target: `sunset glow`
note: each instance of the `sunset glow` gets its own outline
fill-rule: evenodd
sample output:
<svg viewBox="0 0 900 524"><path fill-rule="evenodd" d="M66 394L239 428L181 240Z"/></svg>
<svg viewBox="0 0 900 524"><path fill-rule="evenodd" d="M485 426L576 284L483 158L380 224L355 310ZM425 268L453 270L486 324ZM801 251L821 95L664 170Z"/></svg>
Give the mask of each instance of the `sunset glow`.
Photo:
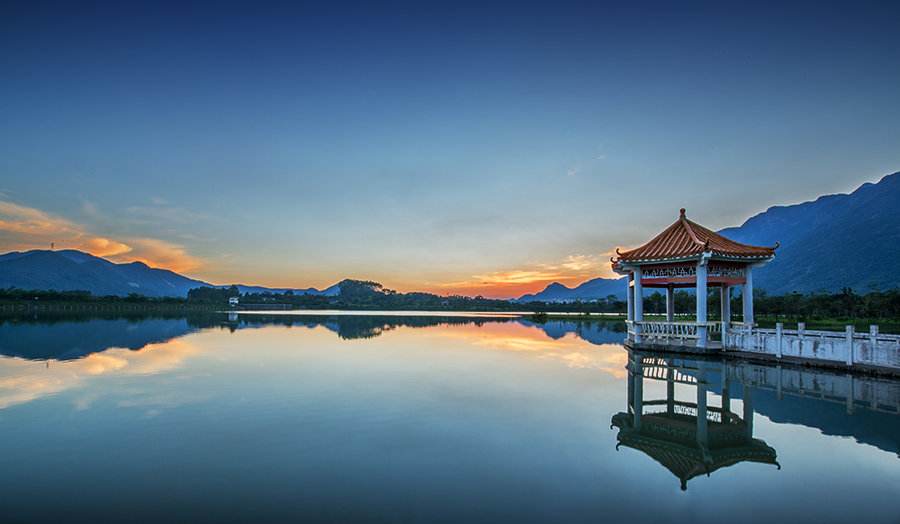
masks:
<svg viewBox="0 0 900 524"><path fill-rule="evenodd" d="M387 9L283 6L278 17L260 14L251 25L245 17L223 12L220 26L166 5L96 12L94 18L72 6L53 10L33 9L25 3L7 11L5 77L0 89L5 111L0 128L0 250L77 249L118 262L139 261L211 283L323 289L345 279L374 280L394 290L507 298L536 292L557 281L571 288L597 277L613 278L608 262L616 246L636 246L666 226L683 206L701 223L716 230L737 225L765 209L851 190L897 169L900 118L895 118L900 70L889 15L868 13L890 9L869 6L862 22L838 29L827 14L786 6L779 10L715 9L686 18L677 5L647 7L585 4L551 14L551 6L475 11L444 6L395 18ZM771 27L775 35L746 29L795 18L800 28ZM877 127L859 106L860 99L883 112ZM845 40L840 59L825 45L837 33Z"/></svg>

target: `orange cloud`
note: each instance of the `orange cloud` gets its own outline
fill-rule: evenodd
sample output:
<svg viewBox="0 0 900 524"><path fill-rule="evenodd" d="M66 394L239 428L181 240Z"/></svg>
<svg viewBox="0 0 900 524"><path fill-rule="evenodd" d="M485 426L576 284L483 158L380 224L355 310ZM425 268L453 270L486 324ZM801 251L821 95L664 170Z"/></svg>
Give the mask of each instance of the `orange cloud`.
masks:
<svg viewBox="0 0 900 524"><path fill-rule="evenodd" d="M559 282L571 287L590 279L600 277L615 278L609 265L609 252L598 255L589 255L579 254L569 255L557 263L536 264L527 268L499 271L473 276L468 280L445 283L437 285L437 292L467 295L480 295L489 297L506 298L539 291L552 282Z"/></svg>
<svg viewBox="0 0 900 524"><path fill-rule="evenodd" d="M85 250L97 256L108 257L119 255L130 252L133 248L126 244L101 237L94 237L88 239L84 242Z"/></svg>
<svg viewBox="0 0 900 524"><path fill-rule="evenodd" d="M183 246L152 238L132 238L128 240L131 245L131 250L121 254L116 254L109 257L112 261L139 261L151 266L165 268L177 272L184 272L194 270L203 266L203 262L200 258L190 255Z"/></svg>
<svg viewBox="0 0 900 524"><path fill-rule="evenodd" d="M154 267L162 267L178 272L196 269L204 265L202 260L189 254L183 246L153 238L140 237L117 240L93 234L83 226L65 218L53 215L42 210L7 201L0 200L0 250L11 250L46 249L53 242L58 249L76 249L118 262L140 261Z"/></svg>

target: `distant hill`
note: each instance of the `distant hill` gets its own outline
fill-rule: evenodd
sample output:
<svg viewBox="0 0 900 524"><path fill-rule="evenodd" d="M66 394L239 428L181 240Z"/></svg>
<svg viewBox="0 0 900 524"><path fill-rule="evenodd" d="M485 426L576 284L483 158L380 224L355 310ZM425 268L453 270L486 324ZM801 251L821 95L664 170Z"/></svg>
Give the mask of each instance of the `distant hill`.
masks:
<svg viewBox="0 0 900 524"><path fill-rule="evenodd" d="M132 318L98 319L87 321L43 321L17 320L12 322L0 320L0 355L17 357L33 360L73 360L112 348L142 349L148 345L167 341L197 330L186 318L143 318L137 323Z"/></svg>
<svg viewBox="0 0 900 524"><path fill-rule="evenodd" d="M290 291L296 294L303 294L327 296L337 296L340 292L339 284L335 284L321 291L315 288L271 288L260 286L237 284L240 293L272 293L281 294L285 292ZM220 287L228 287L226 286L217 286Z"/></svg>
<svg viewBox="0 0 900 524"><path fill-rule="evenodd" d="M543 291L533 294L526 294L516 300L519 302L533 302L537 301L550 302L567 302L593 300L613 295L620 299L625 299L625 284L623 279L616 279L596 278L585 282L574 288L570 288L558 282L550 283Z"/></svg>
<svg viewBox="0 0 900 524"><path fill-rule="evenodd" d="M169 270L150 267L141 262L123 263L119 264L76 250L33 250L24 252L12 252L0 255L0 289L11 288L68 291L83 290L99 296L113 295L124 296L134 293L152 297L186 297L189 290L200 286L226 287L213 285L203 281L189 278ZM313 288L291 290L296 294L328 294L332 296L340 292L336 284L322 292ZM238 285L241 292L271 292L282 293L288 289L275 289L256 286Z"/></svg>
<svg viewBox="0 0 900 524"><path fill-rule="evenodd" d="M152 268L141 262L116 264L105 259L75 250L48 251L43 249L24 252L14 252L0 255L0 288L10 288L70 291L75 290L85 290L97 295L126 295L133 293L156 297L167 296L186 296L189 289L210 284L183 276L169 270Z"/></svg>
<svg viewBox="0 0 900 524"><path fill-rule="evenodd" d="M781 294L791 292L837 291L847 286L863 293L875 289L890 289L900 286L900 172L883 177L878 183L866 183L851 193L822 196L814 201L788 206L775 206L749 219L740 226L721 230L722 234L737 241L758 245L773 245L777 240L781 245L774 260L754 273L754 284L770 294Z"/></svg>

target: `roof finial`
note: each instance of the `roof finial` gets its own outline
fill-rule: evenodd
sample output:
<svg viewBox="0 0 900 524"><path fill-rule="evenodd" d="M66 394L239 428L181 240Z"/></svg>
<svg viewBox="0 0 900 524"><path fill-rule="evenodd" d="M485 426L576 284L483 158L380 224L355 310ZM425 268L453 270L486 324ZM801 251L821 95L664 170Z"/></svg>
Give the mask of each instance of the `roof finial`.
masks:
<svg viewBox="0 0 900 524"><path fill-rule="evenodd" d="M680 216L685 218L686 210L685 208L681 208L680 211Z"/></svg>

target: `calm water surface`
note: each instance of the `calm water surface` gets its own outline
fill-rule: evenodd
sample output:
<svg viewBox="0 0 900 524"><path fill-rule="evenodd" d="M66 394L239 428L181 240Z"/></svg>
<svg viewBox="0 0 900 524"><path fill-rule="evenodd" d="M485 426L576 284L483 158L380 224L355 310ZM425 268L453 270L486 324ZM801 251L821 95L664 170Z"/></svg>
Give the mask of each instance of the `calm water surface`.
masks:
<svg viewBox="0 0 900 524"><path fill-rule="evenodd" d="M679 359L626 352L620 325L556 321L539 326L524 320L460 317L234 315L217 317L124 319L40 318L0 319L0 516L1 522L110 521L255 522L289 521L366 522L900 522L900 386L898 382L728 361Z"/></svg>

